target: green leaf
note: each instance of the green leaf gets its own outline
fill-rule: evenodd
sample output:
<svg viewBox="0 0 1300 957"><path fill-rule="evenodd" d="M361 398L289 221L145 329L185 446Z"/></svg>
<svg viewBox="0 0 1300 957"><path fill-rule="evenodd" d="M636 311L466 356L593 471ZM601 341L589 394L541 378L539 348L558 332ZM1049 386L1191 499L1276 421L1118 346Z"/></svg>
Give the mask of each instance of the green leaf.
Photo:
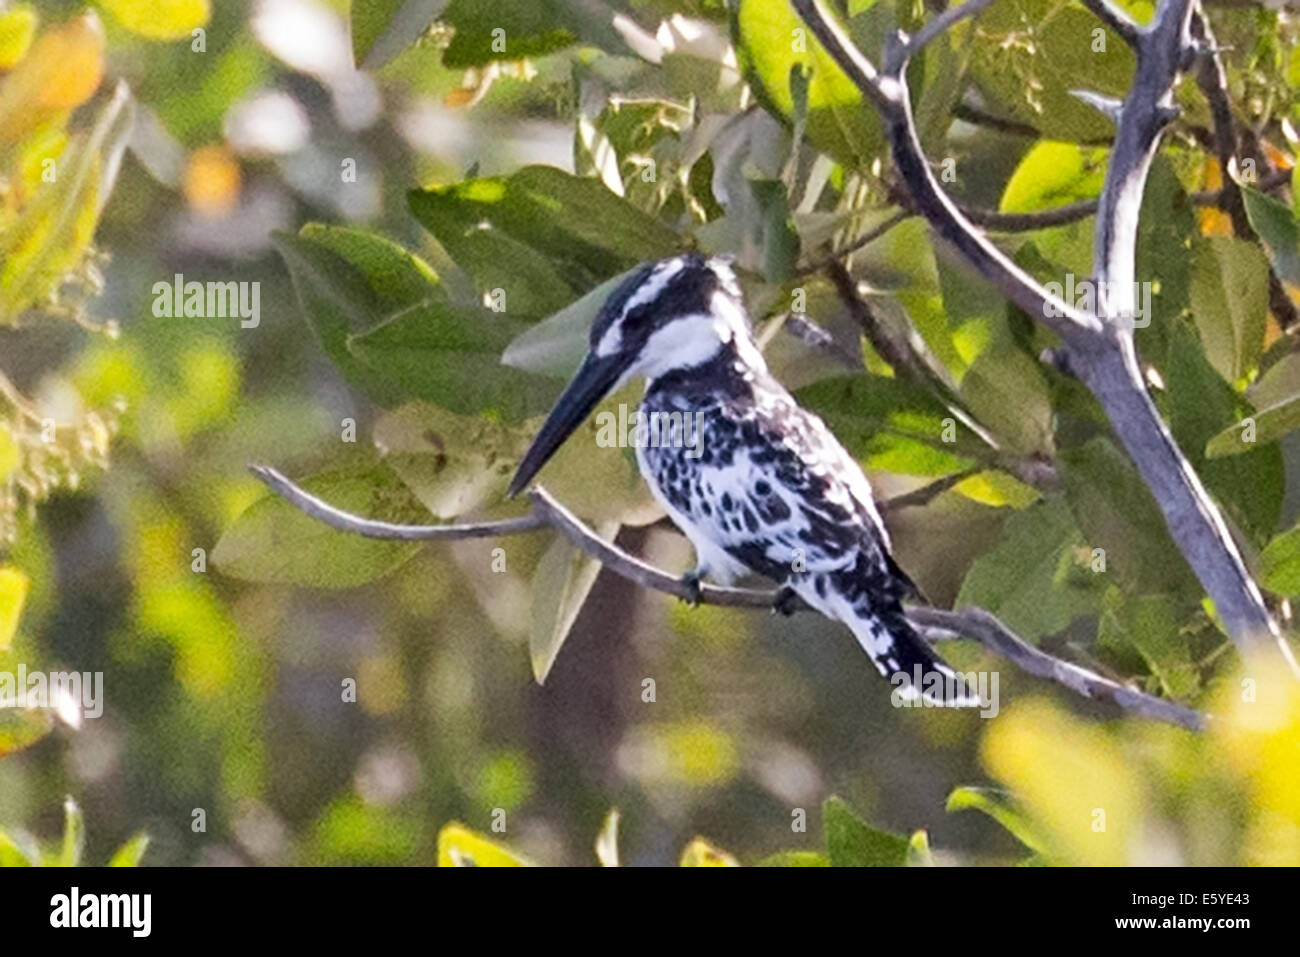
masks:
<svg viewBox="0 0 1300 957"><path fill-rule="evenodd" d="M1022 812L1011 805L1008 793L994 789L974 787L960 787L952 791L947 800L946 810L950 812L972 809L980 811L990 816L1028 848L1041 856L1045 854L1044 845Z"/></svg>
<svg viewBox="0 0 1300 957"><path fill-rule="evenodd" d="M1098 626L1098 643L1104 646L1126 645L1135 648L1158 680L1165 695L1174 699L1186 699L1200 690L1200 680L1185 637L1181 634L1180 623L1190 609L1180 606L1173 596L1167 594L1147 595L1125 595L1119 588L1110 588L1104 596Z"/></svg>
<svg viewBox="0 0 1300 957"><path fill-rule="evenodd" d="M55 722L53 713L50 709L42 707L19 707L9 704L0 704L0 758L30 746L41 740L53 730Z"/></svg>
<svg viewBox="0 0 1300 957"><path fill-rule="evenodd" d="M884 150L884 135L875 112L862 102L859 91L800 20L787 0L741 0L731 7L731 31L742 72L757 98L769 111L788 124L794 121L795 102L789 79L797 66L804 73L811 72L807 92L806 139L846 165L864 167Z"/></svg>
<svg viewBox="0 0 1300 957"><path fill-rule="evenodd" d="M999 542L970 566L955 602L956 606L971 604L989 610L1029 641L1061 631L1079 616L1093 612L1098 597L1090 581L1079 582L1082 572L1076 571L1074 554L1084 543L1068 507L1058 499L1008 514Z"/></svg>
<svg viewBox="0 0 1300 957"><path fill-rule="evenodd" d="M360 69L376 70L415 42L439 16L447 5L447 0L352 0L349 14L354 62Z"/></svg>
<svg viewBox="0 0 1300 957"><path fill-rule="evenodd" d="M139 865L150 842L148 834L142 831L133 836L116 850L109 862L108 867L135 867Z"/></svg>
<svg viewBox="0 0 1300 957"><path fill-rule="evenodd" d="M84 815L76 802L70 795L64 799L64 829L59 864L65 867L75 867L80 865L84 850L85 836Z"/></svg>
<svg viewBox="0 0 1300 957"><path fill-rule="evenodd" d="M1272 442L1290 432L1300 428L1300 391L1291 397L1279 403L1260 410L1254 415L1227 427L1210 439L1205 448L1205 455L1210 459L1241 454L1255 450L1260 444Z"/></svg>
<svg viewBox="0 0 1300 957"><path fill-rule="evenodd" d="M1294 285L1300 284L1300 213L1277 200L1249 187L1242 187L1241 191L1248 219L1256 232L1268 245L1272 264L1279 278Z"/></svg>
<svg viewBox="0 0 1300 957"><path fill-rule="evenodd" d="M1036 143L1022 158L1004 189L999 206L1002 212L1016 213L1037 211L1096 197L1100 194L1109 152L1106 148L1087 147L1060 141L1044 140Z"/></svg>
<svg viewBox="0 0 1300 957"><path fill-rule="evenodd" d="M873 828L861 821L842 799L833 796L823 804L823 823L830 866L881 866L892 867L903 866L907 863L909 839Z"/></svg>
<svg viewBox="0 0 1300 957"><path fill-rule="evenodd" d="M986 455L987 447L970 429L957 422L950 411L925 390L899 379L868 375L828 378L796 390L798 401L820 415L848 450L870 468L918 475L943 475L970 467L977 456Z"/></svg>
<svg viewBox="0 0 1300 957"><path fill-rule="evenodd" d="M205 26L210 18L209 0L97 0L98 5L107 10L127 29L149 39L164 40L188 39L194 29Z"/></svg>
<svg viewBox="0 0 1300 957"><path fill-rule="evenodd" d="M783 851L769 856L759 861L755 866L760 867L826 867L830 866L829 858L825 855L817 852L801 851Z"/></svg>
<svg viewBox="0 0 1300 957"><path fill-rule="evenodd" d="M211 553L213 564L226 575L247 581L285 583L327 588L348 588L366 583L388 573L412 557L421 547L419 543L373 540L333 529L275 495L268 495L247 508L226 530ZM427 519L427 513L405 485L386 468L376 465L362 465L325 472L300 483L303 488L334 506L369 518L406 523Z"/></svg>
<svg viewBox="0 0 1300 957"><path fill-rule="evenodd" d="M1176 440L1208 487L1252 540L1261 544L1273 534L1280 517L1286 478L1281 453L1276 444L1259 445L1249 454L1206 460L1202 452L1211 439L1232 423L1241 421L1250 411L1245 402L1212 368L1188 324L1180 321L1169 330L1169 350L1164 369L1165 387L1161 402Z"/></svg>
<svg viewBox="0 0 1300 957"><path fill-rule="evenodd" d="M1103 95L1123 98L1130 85L1136 58L1130 48L1112 32L1105 33L1105 51L1094 50L1093 33L1100 23L1081 6L1061 4L1058 0L1001 0L982 13L976 22L981 42L972 43L970 71L980 90L999 113L1033 126L1050 139L1081 142L1113 135L1114 125L1094 108L1079 101L1070 91L1082 87Z"/></svg>
<svg viewBox="0 0 1300 957"><path fill-rule="evenodd" d="M343 258L360 273L367 291L365 301L371 313L378 317L387 316L409 306L429 300L445 301L447 297L437 274L423 259L396 243L378 234L363 229L308 222L297 234L304 240L317 244Z"/></svg>
<svg viewBox="0 0 1300 957"><path fill-rule="evenodd" d="M503 290L506 311L512 315L542 317L559 309L602 280L642 262L662 258L677 250L677 236L671 229L608 190L598 179L576 177L554 167L528 166L508 177L480 178L409 193L410 210L470 276L481 295Z"/></svg>
<svg viewBox="0 0 1300 957"><path fill-rule="evenodd" d="M1258 246L1241 239L1215 236L1202 238L1193 243L1190 300L1194 320L1208 359L1224 379L1231 383L1242 379L1255 367L1261 351L1268 313L1268 264Z"/></svg>
<svg viewBox="0 0 1300 957"><path fill-rule="evenodd" d="M1274 538L1261 553L1259 563L1259 582L1265 588L1280 595L1291 596L1300 595L1300 525L1286 531Z"/></svg>
<svg viewBox="0 0 1300 957"><path fill-rule="evenodd" d="M482 413L511 423L546 410L558 391L553 381L505 367L500 362L500 354L524 327L520 321L485 309L460 309L444 303L428 302L402 311L362 333L347 337L346 350L374 375L384 377L389 387L406 397L431 402L457 414L472 415Z"/></svg>
<svg viewBox="0 0 1300 957"><path fill-rule="evenodd" d="M533 604L530 625L530 657L535 679L539 685L543 684L602 567L599 563L574 546L565 537L557 535L540 560L532 581ZM600 538L611 541L618 531L618 523L608 522L595 529Z"/></svg>
<svg viewBox="0 0 1300 957"><path fill-rule="evenodd" d="M35 867L44 866L39 845L31 835L21 831L10 833L0 828L0 866L28 866Z"/></svg>
<svg viewBox="0 0 1300 957"><path fill-rule="evenodd" d="M927 831L923 830L916 830L908 841L907 866L935 866L935 862L930 848Z"/></svg>
<svg viewBox="0 0 1300 957"><path fill-rule="evenodd" d="M1156 591L1198 588L1169 534L1164 519L1148 488L1127 458L1107 439L1098 435L1083 445L1063 452L1059 460L1068 504L1089 552L1100 547L1105 552L1105 574L1097 576L1099 581L1118 582L1130 589Z"/></svg>
<svg viewBox="0 0 1300 957"><path fill-rule="evenodd" d="M1022 349L1009 342L1004 347L983 350L962 379L960 394L975 419L990 430L1003 447L1025 457L1036 455L1050 456L1053 451L1053 413L1047 386L1039 367Z"/></svg>
<svg viewBox="0 0 1300 957"><path fill-rule="evenodd" d="M456 30L443 55L443 65L456 69L480 66L499 60L513 61L541 56L564 48L577 40L577 29L570 16L567 4L553 0L452 0L441 19Z"/></svg>

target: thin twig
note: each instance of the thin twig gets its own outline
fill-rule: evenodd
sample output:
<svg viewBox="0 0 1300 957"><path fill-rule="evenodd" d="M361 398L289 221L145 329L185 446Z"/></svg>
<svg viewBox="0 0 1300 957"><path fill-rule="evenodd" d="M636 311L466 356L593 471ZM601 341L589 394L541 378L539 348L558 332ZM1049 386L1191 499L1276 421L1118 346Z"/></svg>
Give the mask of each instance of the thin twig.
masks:
<svg viewBox="0 0 1300 957"><path fill-rule="evenodd" d="M1082 0L1083 4L1118 35L1130 46L1135 47L1139 45L1142 28L1123 11L1107 0Z"/></svg>
<svg viewBox="0 0 1300 957"><path fill-rule="evenodd" d="M543 489L536 486L529 494L532 512L518 518L491 522L439 525L406 525L375 521L337 508L303 489L275 469L253 464L249 470L276 494L301 511L335 529L371 538L411 541L450 540L511 535L550 527L565 536L573 545L606 568L636 585L685 600L727 607L776 609L780 598L782 611L811 610L800 600L786 601L779 591L726 587L701 582L697 593L683 578L667 573L607 542ZM968 607L956 612L924 607L909 607L906 614L918 627L969 637L1035 676L1051 680L1087 698L1110 701L1129 713L1194 730L1203 730L1209 718L1186 707L1131 688L1054 657L1028 644L987 611Z"/></svg>

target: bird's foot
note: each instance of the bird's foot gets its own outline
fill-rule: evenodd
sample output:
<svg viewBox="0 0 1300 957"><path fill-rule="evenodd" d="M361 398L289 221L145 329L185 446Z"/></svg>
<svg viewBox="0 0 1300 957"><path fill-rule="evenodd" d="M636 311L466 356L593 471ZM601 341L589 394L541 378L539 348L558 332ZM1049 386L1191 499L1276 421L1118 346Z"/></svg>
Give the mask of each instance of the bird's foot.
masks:
<svg viewBox="0 0 1300 957"><path fill-rule="evenodd" d="M772 613L788 617L794 614L798 607L799 597L796 591L789 585L782 585L778 590L772 603Z"/></svg>
<svg viewBox="0 0 1300 957"><path fill-rule="evenodd" d="M687 592L681 599L691 607L698 607L702 602L702 582L707 573L703 567L696 567L682 576L681 581Z"/></svg>

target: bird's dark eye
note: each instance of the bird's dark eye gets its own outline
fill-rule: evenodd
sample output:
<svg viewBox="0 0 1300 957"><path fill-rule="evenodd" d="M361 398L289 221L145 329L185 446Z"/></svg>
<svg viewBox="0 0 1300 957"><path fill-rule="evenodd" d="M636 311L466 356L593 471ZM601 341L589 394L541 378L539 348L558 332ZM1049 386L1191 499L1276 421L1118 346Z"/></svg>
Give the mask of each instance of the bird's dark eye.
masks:
<svg viewBox="0 0 1300 957"><path fill-rule="evenodd" d="M758 495L765 496L769 494L771 490L770 484L764 480L759 480L755 485L755 490Z"/></svg>

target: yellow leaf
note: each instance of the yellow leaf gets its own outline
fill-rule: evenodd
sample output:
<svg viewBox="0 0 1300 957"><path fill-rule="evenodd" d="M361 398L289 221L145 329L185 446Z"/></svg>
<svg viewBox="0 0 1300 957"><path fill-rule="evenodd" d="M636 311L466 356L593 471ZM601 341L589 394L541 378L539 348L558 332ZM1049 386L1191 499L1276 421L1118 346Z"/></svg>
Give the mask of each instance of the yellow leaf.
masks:
<svg viewBox="0 0 1300 957"><path fill-rule="evenodd" d="M111 12L116 19L127 29L149 39L170 40L189 36L194 29L206 25L210 16L210 6L208 0L100 0L100 5Z"/></svg>
<svg viewBox="0 0 1300 957"><path fill-rule="evenodd" d="M526 862L501 845L472 831L457 822L442 827L437 840L437 862L439 867L462 867L466 866L489 867L513 867L526 866Z"/></svg>
<svg viewBox="0 0 1300 957"><path fill-rule="evenodd" d="M8 649L16 632L30 586L30 581L24 572L11 565L2 565L0 569L0 652Z"/></svg>
<svg viewBox="0 0 1300 957"><path fill-rule="evenodd" d="M684 848L680 861L680 867L740 867L739 862L730 854L718 848L703 838L697 836Z"/></svg>
<svg viewBox="0 0 1300 957"><path fill-rule="evenodd" d="M0 70L9 70L22 60L28 51L34 36L38 20L37 14L31 5L24 3L0 13Z"/></svg>
<svg viewBox="0 0 1300 957"><path fill-rule="evenodd" d="M4 480L21 464L22 458L20 450L10 428L4 424L0 422L0 480Z"/></svg>

